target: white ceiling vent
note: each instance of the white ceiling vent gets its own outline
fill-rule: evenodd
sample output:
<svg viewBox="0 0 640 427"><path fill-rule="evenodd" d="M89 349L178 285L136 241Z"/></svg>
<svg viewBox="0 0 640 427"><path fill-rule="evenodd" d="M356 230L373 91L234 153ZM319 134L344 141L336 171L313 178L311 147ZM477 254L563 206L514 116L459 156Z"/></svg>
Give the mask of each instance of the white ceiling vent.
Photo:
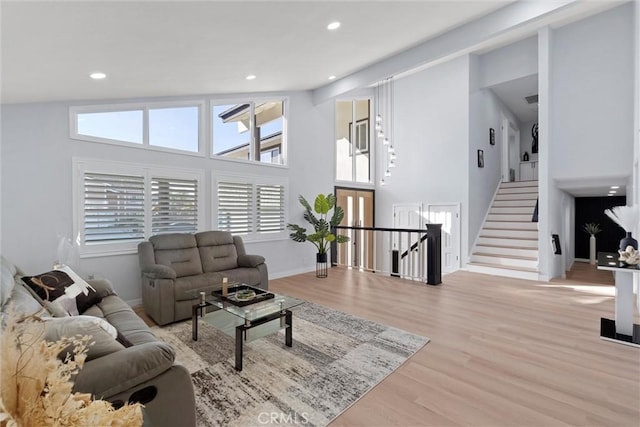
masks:
<svg viewBox="0 0 640 427"><path fill-rule="evenodd" d="M527 96L524 98L528 104L537 104L538 102L538 94L533 95Z"/></svg>

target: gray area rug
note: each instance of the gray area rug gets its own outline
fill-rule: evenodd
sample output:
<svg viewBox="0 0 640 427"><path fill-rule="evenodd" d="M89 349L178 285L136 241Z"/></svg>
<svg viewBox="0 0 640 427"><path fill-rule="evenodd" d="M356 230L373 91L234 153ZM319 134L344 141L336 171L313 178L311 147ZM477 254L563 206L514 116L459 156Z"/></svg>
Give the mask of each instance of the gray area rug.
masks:
<svg viewBox="0 0 640 427"><path fill-rule="evenodd" d="M429 342L428 338L359 318L312 303L307 302L293 309L293 348L284 345L284 330L246 344L244 348L243 371L237 372L234 368L234 338L200 320L198 341L191 341L191 320L155 329L154 334L172 345L177 353L177 361L189 368L195 388L198 426L253 426L273 424L288 425L325 426Z"/></svg>

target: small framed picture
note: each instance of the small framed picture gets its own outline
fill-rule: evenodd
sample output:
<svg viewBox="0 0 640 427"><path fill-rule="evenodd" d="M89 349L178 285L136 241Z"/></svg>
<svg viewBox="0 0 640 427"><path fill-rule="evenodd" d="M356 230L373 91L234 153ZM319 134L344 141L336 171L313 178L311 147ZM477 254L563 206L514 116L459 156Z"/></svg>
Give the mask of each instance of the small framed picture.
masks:
<svg viewBox="0 0 640 427"><path fill-rule="evenodd" d="M559 236L558 234L552 234L551 238L552 248L554 252L554 254L560 255L562 254Z"/></svg>
<svg viewBox="0 0 640 427"><path fill-rule="evenodd" d="M494 128L490 128L489 131L489 139L490 145L495 145L495 132Z"/></svg>
<svg viewBox="0 0 640 427"><path fill-rule="evenodd" d="M484 168L484 154L483 150L479 149L478 151L477 149L477 163L479 168Z"/></svg>

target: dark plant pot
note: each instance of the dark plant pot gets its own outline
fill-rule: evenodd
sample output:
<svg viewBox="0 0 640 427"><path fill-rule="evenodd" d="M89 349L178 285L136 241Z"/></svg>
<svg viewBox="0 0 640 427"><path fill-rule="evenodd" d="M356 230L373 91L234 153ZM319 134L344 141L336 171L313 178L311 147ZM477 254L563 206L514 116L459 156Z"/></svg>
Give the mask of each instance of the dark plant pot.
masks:
<svg viewBox="0 0 640 427"><path fill-rule="evenodd" d="M632 233L631 232L627 232L625 238L621 239L619 249L622 250L626 250L626 246L631 246L635 249L637 250L638 248L638 244L637 240L632 237Z"/></svg>
<svg viewBox="0 0 640 427"><path fill-rule="evenodd" d="M316 256L316 277L321 278L325 278L328 276L327 253L317 253Z"/></svg>

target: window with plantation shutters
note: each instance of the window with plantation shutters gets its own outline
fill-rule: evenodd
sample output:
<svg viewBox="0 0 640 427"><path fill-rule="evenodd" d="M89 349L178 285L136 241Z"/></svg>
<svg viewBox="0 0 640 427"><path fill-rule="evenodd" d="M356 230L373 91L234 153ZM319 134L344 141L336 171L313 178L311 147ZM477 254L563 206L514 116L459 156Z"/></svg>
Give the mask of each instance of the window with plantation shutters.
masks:
<svg viewBox="0 0 640 427"><path fill-rule="evenodd" d="M72 162L73 166L74 234L80 256L84 257L136 253L138 244L154 235L177 232L179 233L200 231L204 223L204 204L200 193L204 176L204 170L189 170L132 163L101 161L103 160L74 158Z"/></svg>
<svg viewBox="0 0 640 427"><path fill-rule="evenodd" d="M180 232L185 233L196 232L198 225L198 183L196 179L160 178L151 178L151 186L152 234L162 234Z"/></svg>
<svg viewBox="0 0 640 427"><path fill-rule="evenodd" d="M217 188L218 207L217 222L219 230L228 231L234 234L250 234L253 230L252 226L253 220L253 185L250 183L228 181L218 181Z"/></svg>
<svg viewBox="0 0 640 427"><path fill-rule="evenodd" d="M86 172L84 176L84 198L83 227L84 241L93 243L128 240L144 240L144 177L140 176L105 174Z"/></svg>
<svg viewBox="0 0 640 427"><path fill-rule="evenodd" d="M284 186L280 185L257 184L256 189L257 198L256 209L257 233L275 233L285 230L284 188Z"/></svg>
<svg viewBox="0 0 640 427"><path fill-rule="evenodd" d="M229 231L234 234L242 234L245 240L269 240L286 238L286 191L288 182L287 178L260 176L226 176L214 176L215 199L214 204L215 223L219 230Z"/></svg>

